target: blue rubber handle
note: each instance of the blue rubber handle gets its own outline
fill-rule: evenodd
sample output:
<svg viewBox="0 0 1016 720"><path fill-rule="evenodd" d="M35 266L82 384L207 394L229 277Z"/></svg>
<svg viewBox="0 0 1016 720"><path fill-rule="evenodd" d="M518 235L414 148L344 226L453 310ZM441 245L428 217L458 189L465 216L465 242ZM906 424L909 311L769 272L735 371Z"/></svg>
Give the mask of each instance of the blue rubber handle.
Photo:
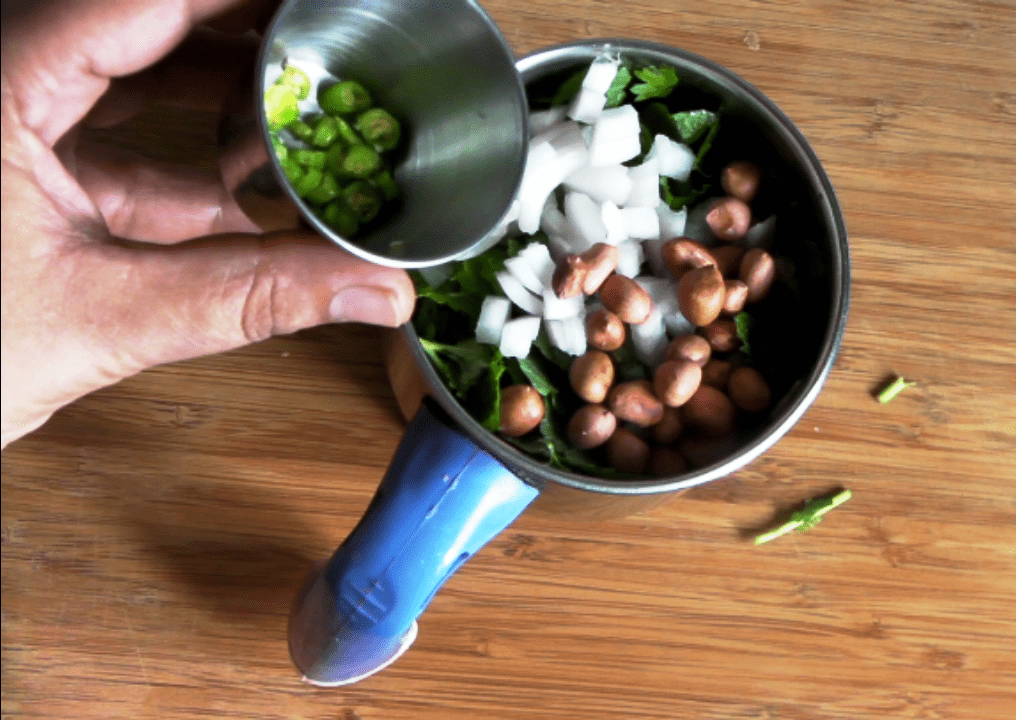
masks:
<svg viewBox="0 0 1016 720"><path fill-rule="evenodd" d="M299 597L290 620L290 648L294 661L309 682L324 685L338 685L354 682L386 666L405 650L415 636L415 621L445 581L472 555L509 525L539 493L463 434L440 421L424 404L408 428L389 468L363 518L324 567L312 575Z"/></svg>

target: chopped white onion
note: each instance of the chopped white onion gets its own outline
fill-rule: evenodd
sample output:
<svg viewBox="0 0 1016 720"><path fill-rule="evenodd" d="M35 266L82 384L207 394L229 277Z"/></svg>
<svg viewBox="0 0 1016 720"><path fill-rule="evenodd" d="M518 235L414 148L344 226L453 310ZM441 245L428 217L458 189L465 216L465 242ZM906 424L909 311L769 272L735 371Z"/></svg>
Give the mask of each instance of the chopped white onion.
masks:
<svg viewBox="0 0 1016 720"><path fill-rule="evenodd" d="M677 211L672 210L666 203L661 202L657 205L656 210L659 217L660 229L660 239L665 240L681 237L684 233L688 213L686 206Z"/></svg>
<svg viewBox="0 0 1016 720"><path fill-rule="evenodd" d="M631 193L632 182L627 168L620 164L598 167L582 166L566 177L563 184L567 189L587 194L599 203L609 201L617 205L623 205Z"/></svg>
<svg viewBox="0 0 1016 720"><path fill-rule="evenodd" d="M553 346L573 356L581 356L586 352L587 344L584 322L580 316L561 320L550 320L546 322L546 326L548 338Z"/></svg>
<svg viewBox="0 0 1016 720"><path fill-rule="evenodd" d="M663 134L657 134L654 138L653 144L646 156L647 161L656 160L659 174L682 181L687 180L694 166L696 155L684 144L677 142Z"/></svg>
<svg viewBox="0 0 1016 720"><path fill-rule="evenodd" d="M579 316L584 309L584 299L582 295L566 298L558 298L553 289L549 288L542 293L544 307L543 316L544 320L561 320Z"/></svg>
<svg viewBox="0 0 1016 720"><path fill-rule="evenodd" d="M679 309L676 309L671 312L664 314L663 318L666 330L671 337L675 337L679 335L695 333L696 327L692 322L686 319Z"/></svg>
<svg viewBox="0 0 1016 720"><path fill-rule="evenodd" d="M622 163L637 156L641 150L639 138L640 129L638 113L632 105L624 105L619 107L604 110L594 125L589 147L589 166L597 167Z"/></svg>
<svg viewBox="0 0 1016 720"><path fill-rule="evenodd" d="M615 79L620 66L620 57L604 54L593 60L583 80L582 88L601 93L606 93Z"/></svg>
<svg viewBox="0 0 1016 720"><path fill-rule="evenodd" d="M504 268L510 273L529 291L537 295L542 294L545 288L544 284L533 270L526 258L517 255L504 261Z"/></svg>
<svg viewBox="0 0 1016 720"><path fill-rule="evenodd" d="M555 264L550 254L548 247L542 243L538 242L532 242L523 249L519 251L518 255L525 258L541 283L546 288L551 286L553 275L555 271Z"/></svg>
<svg viewBox="0 0 1016 720"><path fill-rule="evenodd" d="M586 144L583 134L581 125L575 121L565 120L547 128L544 132L533 138L532 142L538 142L545 141L551 144L554 150L559 153L574 149L585 148Z"/></svg>
<svg viewBox="0 0 1016 720"><path fill-rule="evenodd" d="M654 370L665 358L668 344L668 339L665 329L660 308L654 307L649 316L643 323L630 325L629 330L636 358Z"/></svg>
<svg viewBox="0 0 1016 720"><path fill-rule="evenodd" d="M645 257L640 243L628 240L617 245L619 253L618 264L616 273L626 277L633 278L639 275Z"/></svg>
<svg viewBox="0 0 1016 720"><path fill-rule="evenodd" d="M632 185L630 194L624 203L625 207L649 207L654 208L660 204L660 176L655 162L648 162L629 168L628 172Z"/></svg>
<svg viewBox="0 0 1016 720"><path fill-rule="evenodd" d="M570 104L566 115L573 120L584 123L594 123L602 112L607 100L605 93L583 87Z"/></svg>
<svg viewBox="0 0 1016 720"><path fill-rule="evenodd" d="M565 238L579 245L573 252L583 252L598 243L604 242L607 232L602 220L600 207L590 196L577 192L570 192L564 198L565 216L569 225L574 231L576 236L572 238Z"/></svg>
<svg viewBox="0 0 1016 720"><path fill-rule="evenodd" d="M476 328L476 338L478 342L497 345L500 341L502 330L510 314L511 304L508 298L494 295L490 295L484 298Z"/></svg>
<svg viewBox="0 0 1016 720"><path fill-rule="evenodd" d="M705 201L700 203L692 208L688 209L683 235L689 238L701 243L707 247L711 247L718 242L706 223L705 218L710 208L710 201Z"/></svg>
<svg viewBox="0 0 1016 720"><path fill-rule="evenodd" d="M624 225L627 236L634 239L656 239L660 237L660 231L659 218L654 208L646 207L627 207L619 210L621 220Z"/></svg>
<svg viewBox="0 0 1016 720"><path fill-rule="evenodd" d="M555 154L549 162L544 162L531 170L528 161L518 196L520 207L518 222L519 229L523 232L529 234L535 233L540 225L540 219L546 200L564 178L587 161L588 154L584 147L572 148L562 152L557 152L547 143L540 143L539 147L547 147Z"/></svg>
<svg viewBox="0 0 1016 720"><path fill-rule="evenodd" d="M532 343L538 337L541 321L540 317L530 315L510 320L503 327L499 344L500 352L506 357L524 358L528 356Z"/></svg>
<svg viewBox="0 0 1016 720"><path fill-rule="evenodd" d="M608 200L601 205L601 219L606 229L607 233L604 242L611 245L616 245L628 239L626 224L622 218L620 209L612 202Z"/></svg>
<svg viewBox="0 0 1016 720"><path fill-rule="evenodd" d="M529 292L516 277L507 271L499 271L495 276L506 296L521 309L534 315L541 315L543 311L542 299Z"/></svg>
<svg viewBox="0 0 1016 720"><path fill-rule="evenodd" d="M419 268L419 273L431 287L438 287L446 281L453 273L453 263L444 263L439 265Z"/></svg>

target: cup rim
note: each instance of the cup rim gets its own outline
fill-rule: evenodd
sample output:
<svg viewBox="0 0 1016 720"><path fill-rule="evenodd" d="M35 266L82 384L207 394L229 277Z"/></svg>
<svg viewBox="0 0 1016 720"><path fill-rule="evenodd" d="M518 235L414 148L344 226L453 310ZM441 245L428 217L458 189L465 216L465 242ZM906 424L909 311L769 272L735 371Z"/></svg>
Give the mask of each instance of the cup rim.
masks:
<svg viewBox="0 0 1016 720"><path fill-rule="evenodd" d="M536 460L481 426L457 401L443 384L423 350L411 321L400 328L415 362L422 372L434 399L472 439L511 469L522 479L538 487L549 481L577 489L609 494L634 495L675 492L720 479L744 467L769 449L793 427L817 398L831 372L846 329L850 296L850 260L846 225L831 182L816 154L802 133L783 111L757 88L727 68L694 53L654 42L614 37L567 42L534 51L520 58L515 64L520 76L554 61L591 59L607 49L637 54L666 62L691 65L718 85L730 84L749 101L755 114L766 118L766 126L779 132L807 172L806 183L818 192L818 207L834 245L832 255L830 321L823 337L819 355L810 373L800 381L802 387L790 390L772 419L758 435L739 447L737 451L711 464L671 478L624 480L594 477L557 469Z"/></svg>

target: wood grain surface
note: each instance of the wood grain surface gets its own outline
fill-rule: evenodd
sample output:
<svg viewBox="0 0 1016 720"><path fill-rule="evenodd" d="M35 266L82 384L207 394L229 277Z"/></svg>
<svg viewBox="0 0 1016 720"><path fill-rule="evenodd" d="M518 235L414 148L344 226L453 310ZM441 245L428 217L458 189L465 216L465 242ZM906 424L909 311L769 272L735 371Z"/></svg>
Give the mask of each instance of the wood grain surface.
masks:
<svg viewBox="0 0 1016 720"><path fill-rule="evenodd" d="M421 619L419 640L395 666L350 688L323 691L303 684L288 658L285 631L289 602L309 564L329 554L359 519L405 428L382 365L380 332L364 326L328 326L230 353L154 369L70 405L38 431L2 453L3 718L290 718L294 720L550 720L606 718L732 720L899 718L993 720L1016 715L1016 121L1016 4L1008 0L629 1L484 1L518 54L579 37L630 36L680 46L724 64L769 95L799 126L823 162L839 195L850 233L853 279L850 319L842 349L823 394L788 436L746 469L628 519L594 522L527 512L450 580ZM161 109L102 136L111 142L201 166L214 164L214 117ZM855 497L812 530L754 548L750 534L807 498L845 485ZM919 382L887 406L875 402L871 392L894 372Z"/></svg>

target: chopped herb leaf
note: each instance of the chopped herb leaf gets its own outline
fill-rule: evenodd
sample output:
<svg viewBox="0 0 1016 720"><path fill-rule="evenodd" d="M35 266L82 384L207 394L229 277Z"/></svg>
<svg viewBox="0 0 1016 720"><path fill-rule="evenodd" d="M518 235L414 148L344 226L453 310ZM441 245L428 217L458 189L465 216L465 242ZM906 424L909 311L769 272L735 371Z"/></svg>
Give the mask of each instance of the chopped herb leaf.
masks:
<svg viewBox="0 0 1016 720"><path fill-rule="evenodd" d="M801 510L793 513L789 521L770 531L756 536L754 543L756 545L763 544L795 530L801 532L811 529L819 522L824 514L850 499L852 494L849 489L845 489L833 495L808 501Z"/></svg>
<svg viewBox="0 0 1016 720"><path fill-rule="evenodd" d="M673 121L682 142L689 145L699 139L707 130L712 128L717 123L718 117L716 113L706 110L691 110L670 115Z"/></svg>
<svg viewBox="0 0 1016 720"><path fill-rule="evenodd" d="M635 71L635 76L642 82L632 85L630 89L635 97L635 101L642 101L648 99L666 97L678 83L677 73L674 68L667 66L660 67L650 66Z"/></svg>
<svg viewBox="0 0 1016 720"><path fill-rule="evenodd" d="M632 74L626 66L621 65L611 85L606 94L607 100L605 107L610 108L619 106L623 103L626 95L626 89L632 78Z"/></svg>
<svg viewBox="0 0 1016 720"><path fill-rule="evenodd" d="M735 315L734 319L737 336L741 342L740 350L746 358L750 359L751 355L751 345L750 338L755 319L747 312L740 312Z"/></svg>

